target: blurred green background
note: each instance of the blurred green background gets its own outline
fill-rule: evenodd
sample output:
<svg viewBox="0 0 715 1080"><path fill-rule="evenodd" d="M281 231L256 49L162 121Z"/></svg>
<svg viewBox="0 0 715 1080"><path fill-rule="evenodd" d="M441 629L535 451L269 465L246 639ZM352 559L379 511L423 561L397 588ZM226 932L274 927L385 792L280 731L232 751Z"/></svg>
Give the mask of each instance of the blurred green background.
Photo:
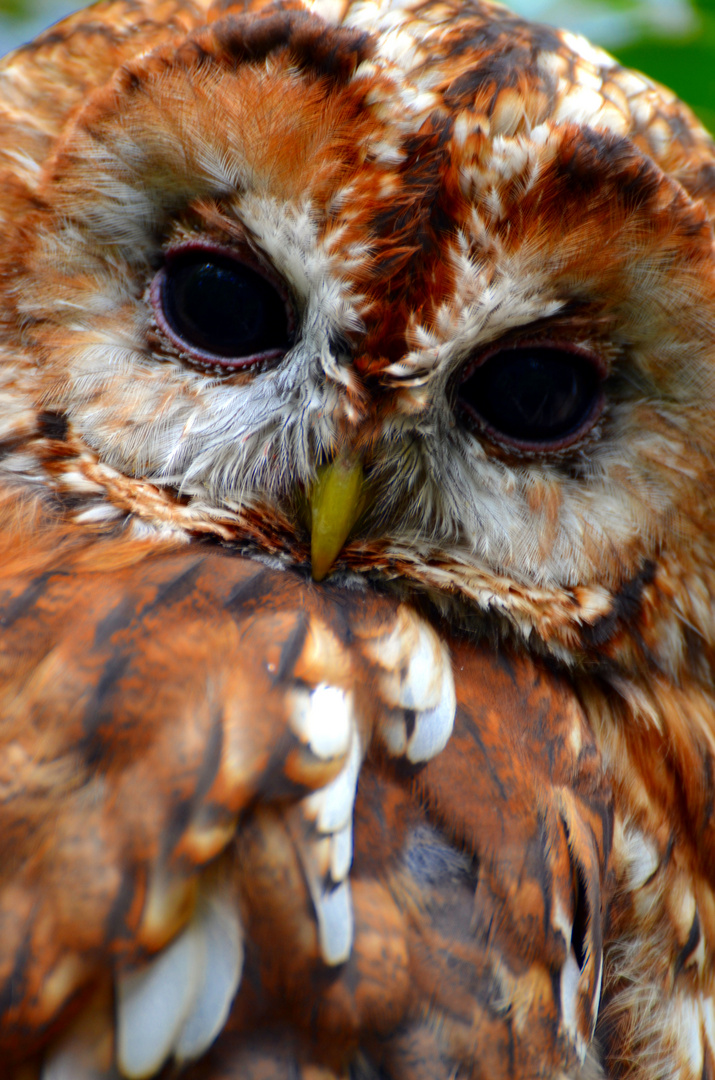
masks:
<svg viewBox="0 0 715 1080"><path fill-rule="evenodd" d="M508 6L531 18L578 31L616 55L626 65L639 69L672 88L695 109L707 127L715 134L715 0L508 0ZM41 30L81 5L79 0L0 0L0 55L35 36Z"/></svg>

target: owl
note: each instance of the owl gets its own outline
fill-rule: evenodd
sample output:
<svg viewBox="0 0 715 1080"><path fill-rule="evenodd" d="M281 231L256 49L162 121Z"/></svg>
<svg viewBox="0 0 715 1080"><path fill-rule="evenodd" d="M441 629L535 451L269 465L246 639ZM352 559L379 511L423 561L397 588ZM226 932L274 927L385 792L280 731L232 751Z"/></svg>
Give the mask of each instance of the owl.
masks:
<svg viewBox="0 0 715 1080"><path fill-rule="evenodd" d="M9 1080L130 1080L181 1075L190 1080L713 1080L715 1076L715 147L691 113L673 95L574 35L524 21L488 0L101 0L7 57L0 68L0 547L0 1076Z"/></svg>

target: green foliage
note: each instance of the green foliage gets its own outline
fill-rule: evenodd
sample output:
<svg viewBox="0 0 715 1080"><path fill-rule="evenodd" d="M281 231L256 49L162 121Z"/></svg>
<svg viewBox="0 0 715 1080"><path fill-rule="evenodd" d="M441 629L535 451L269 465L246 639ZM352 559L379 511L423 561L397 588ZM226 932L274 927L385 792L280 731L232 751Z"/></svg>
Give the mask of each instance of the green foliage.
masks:
<svg viewBox="0 0 715 1080"><path fill-rule="evenodd" d="M0 14L8 16L17 19L22 19L30 17L35 11L38 5L32 0L0 0Z"/></svg>

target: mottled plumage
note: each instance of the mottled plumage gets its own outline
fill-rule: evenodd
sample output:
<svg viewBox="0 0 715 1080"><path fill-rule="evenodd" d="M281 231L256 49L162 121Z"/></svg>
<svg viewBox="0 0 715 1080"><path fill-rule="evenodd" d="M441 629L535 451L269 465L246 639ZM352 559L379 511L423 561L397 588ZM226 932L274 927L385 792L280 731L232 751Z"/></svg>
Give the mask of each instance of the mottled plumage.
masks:
<svg viewBox="0 0 715 1080"><path fill-rule="evenodd" d="M450 1080L454 1078L715 1078L715 779L715 351L715 155L711 139L677 98L573 35L526 22L487 2L186 3L110 0L76 15L6 59L0 69L0 405L0 794L0 1066L12 1080L92 1080L151 1076L180 1064L194 1080Z"/></svg>

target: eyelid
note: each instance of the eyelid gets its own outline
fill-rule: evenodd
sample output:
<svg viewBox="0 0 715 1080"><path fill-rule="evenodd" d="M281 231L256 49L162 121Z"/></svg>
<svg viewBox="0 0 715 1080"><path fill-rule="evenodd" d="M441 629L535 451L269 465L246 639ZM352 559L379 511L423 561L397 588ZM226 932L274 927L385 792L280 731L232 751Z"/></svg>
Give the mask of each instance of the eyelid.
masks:
<svg viewBox="0 0 715 1080"><path fill-rule="evenodd" d="M535 336L512 340L507 343L503 342L494 342L458 372L457 385L468 378L472 373L497 354L529 348L539 348L552 349L582 357L594 367L600 379L605 380L610 373L610 366L605 357L598 352L583 345L555 337L541 337Z"/></svg>

